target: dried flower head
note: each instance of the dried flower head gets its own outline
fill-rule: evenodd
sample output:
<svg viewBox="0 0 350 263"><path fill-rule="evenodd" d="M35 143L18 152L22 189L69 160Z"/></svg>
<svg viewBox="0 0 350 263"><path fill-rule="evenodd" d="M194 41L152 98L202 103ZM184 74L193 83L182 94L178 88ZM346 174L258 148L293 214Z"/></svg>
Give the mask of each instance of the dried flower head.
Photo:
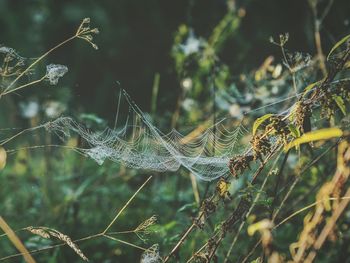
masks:
<svg viewBox="0 0 350 263"><path fill-rule="evenodd" d="M93 36L94 34L98 34L99 32L98 28L95 28L91 29L90 26L90 18L84 18L78 29L76 33L76 37L80 38L86 41L91 44L93 48L97 50L98 48L98 46L94 43L93 42Z"/></svg>
<svg viewBox="0 0 350 263"><path fill-rule="evenodd" d="M281 34L279 35L280 43L281 46L283 46L288 42L289 38L289 33L287 32L283 34Z"/></svg>
<svg viewBox="0 0 350 263"><path fill-rule="evenodd" d="M289 38L289 33L287 32L288 33L280 34L279 37L279 42L275 41L273 37L271 35L269 39L270 43L277 45L281 47L282 47L288 42Z"/></svg>

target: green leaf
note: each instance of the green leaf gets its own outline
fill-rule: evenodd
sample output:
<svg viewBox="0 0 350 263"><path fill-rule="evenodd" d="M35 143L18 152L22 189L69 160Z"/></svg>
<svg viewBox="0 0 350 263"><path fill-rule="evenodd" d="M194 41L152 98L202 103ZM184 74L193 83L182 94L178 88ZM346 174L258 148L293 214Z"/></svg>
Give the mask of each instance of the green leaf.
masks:
<svg viewBox="0 0 350 263"><path fill-rule="evenodd" d="M333 98L337 105L340 109L344 115L345 117L346 115L346 107L343 99L342 98L342 97L335 95L334 94Z"/></svg>
<svg viewBox="0 0 350 263"><path fill-rule="evenodd" d="M294 137L296 138L300 137L300 133L299 129L295 126L296 125L290 124L288 127Z"/></svg>
<svg viewBox="0 0 350 263"><path fill-rule="evenodd" d="M328 60L330 56L336 49L350 38L350 34L344 37L333 46L327 57L327 61Z"/></svg>
<svg viewBox="0 0 350 263"><path fill-rule="evenodd" d="M340 137L343 135L343 131L341 129L337 128L328 128L324 129L321 129L314 131L309 132L304 134L300 137L292 141L284 147L284 151L286 151L286 152L293 147L298 146L302 144L314 141L331 139L332 138Z"/></svg>
<svg viewBox="0 0 350 263"><path fill-rule="evenodd" d="M197 207L196 203L188 203L190 204L186 204L182 206L182 207L177 210L177 212L191 211L197 208Z"/></svg>
<svg viewBox="0 0 350 263"><path fill-rule="evenodd" d="M305 96L308 92L308 91L312 90L315 86L316 85L320 84L324 79L317 81L310 84L304 89L304 93L303 96Z"/></svg>
<svg viewBox="0 0 350 263"><path fill-rule="evenodd" d="M253 236L256 231L263 231L267 229L271 229L273 227L273 223L268 219L264 219L260 221L249 226L247 230L249 236Z"/></svg>
<svg viewBox="0 0 350 263"><path fill-rule="evenodd" d="M104 122L104 120L96 115L94 114L90 114L84 113L80 115L80 118L83 120L87 121L91 121L97 124L103 124Z"/></svg>
<svg viewBox="0 0 350 263"><path fill-rule="evenodd" d="M259 257L254 260L249 263L262 263L262 259Z"/></svg>
<svg viewBox="0 0 350 263"><path fill-rule="evenodd" d="M262 123L266 120L272 116L274 115L272 114L265 114L267 115L263 115L262 117L256 119L253 125L253 136L254 136L257 130Z"/></svg>

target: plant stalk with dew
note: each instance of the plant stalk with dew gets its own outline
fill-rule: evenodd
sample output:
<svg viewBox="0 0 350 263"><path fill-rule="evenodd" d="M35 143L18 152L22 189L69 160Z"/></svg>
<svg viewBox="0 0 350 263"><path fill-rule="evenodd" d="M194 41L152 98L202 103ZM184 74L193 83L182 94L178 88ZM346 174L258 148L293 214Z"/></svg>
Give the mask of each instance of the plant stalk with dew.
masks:
<svg viewBox="0 0 350 263"><path fill-rule="evenodd" d="M0 98L3 96L19 90L34 84L36 84L44 80L48 76L46 75L39 79L29 83L20 86L14 89L11 89L16 83L36 65L45 58L51 53L62 46L68 43L77 38L83 39L84 40L91 44L94 49L98 49L97 45L93 43L93 34L98 34L99 32L98 28L90 29L90 18L84 18L82 21L75 34L62 42L58 44L46 52L37 59L31 64L14 79L0 94Z"/></svg>

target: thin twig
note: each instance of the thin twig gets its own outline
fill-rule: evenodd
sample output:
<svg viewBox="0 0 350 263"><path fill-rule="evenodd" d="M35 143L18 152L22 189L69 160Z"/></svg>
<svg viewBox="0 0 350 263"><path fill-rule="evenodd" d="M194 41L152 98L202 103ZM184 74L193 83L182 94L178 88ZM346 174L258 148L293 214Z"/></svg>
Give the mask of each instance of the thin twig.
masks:
<svg viewBox="0 0 350 263"><path fill-rule="evenodd" d="M105 229L102 233L105 234L114 223L121 214L131 202L142 189L148 182L152 177L151 175L138 189L127 202L120 210L114 218L110 223Z"/></svg>

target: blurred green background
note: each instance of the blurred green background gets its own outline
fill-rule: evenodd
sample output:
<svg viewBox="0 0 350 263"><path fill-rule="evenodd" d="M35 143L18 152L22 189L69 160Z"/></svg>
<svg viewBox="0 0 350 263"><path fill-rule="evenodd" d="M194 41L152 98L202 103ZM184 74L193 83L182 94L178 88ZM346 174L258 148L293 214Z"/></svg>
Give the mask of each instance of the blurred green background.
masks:
<svg viewBox="0 0 350 263"><path fill-rule="evenodd" d="M116 87L124 88L144 111L149 111L154 77L156 73L160 73L160 83L158 101L160 113L165 109L173 112L176 103L175 96L180 93L179 79L175 71L171 51L175 34L181 24L185 24L194 30L197 37L208 38L214 28L228 11L227 2L223 0L183 1L136 1L132 0L100 1L40 1L0 0L0 43L16 49L23 57L35 57L71 35L84 17L90 17L94 25L100 29L101 33L96 39L99 49L96 53L87 44L76 41L60 49L49 57L47 61L67 65L70 70L69 75L65 76L64 84L69 87L71 98L70 102L77 110L81 105L84 109L110 119L114 117L116 100ZM280 58L280 51L268 42L268 38L288 31L291 35L289 46L298 51L314 53L313 24L312 14L307 2L303 0L288 1L284 0L252 1L236 1L236 6L245 9L246 14L237 30L227 38L218 54L220 61L228 65L230 74L233 76L258 67L268 55L276 55ZM350 6L346 0L337 0L326 18L322 27L322 37L324 49L328 50L335 41L346 32L349 26L349 12ZM31 93L42 92L32 88Z"/></svg>

